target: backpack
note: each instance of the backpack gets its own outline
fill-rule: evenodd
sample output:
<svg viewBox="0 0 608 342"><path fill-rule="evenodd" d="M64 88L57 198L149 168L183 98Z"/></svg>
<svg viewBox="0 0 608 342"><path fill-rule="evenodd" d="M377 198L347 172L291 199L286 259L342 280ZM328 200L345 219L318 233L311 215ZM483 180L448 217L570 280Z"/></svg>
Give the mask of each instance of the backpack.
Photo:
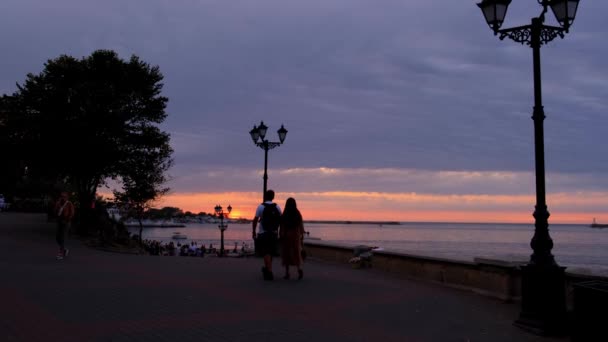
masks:
<svg viewBox="0 0 608 342"><path fill-rule="evenodd" d="M262 203L264 206L264 208L261 219L261 223L265 232L277 233L279 227L281 215L275 203Z"/></svg>

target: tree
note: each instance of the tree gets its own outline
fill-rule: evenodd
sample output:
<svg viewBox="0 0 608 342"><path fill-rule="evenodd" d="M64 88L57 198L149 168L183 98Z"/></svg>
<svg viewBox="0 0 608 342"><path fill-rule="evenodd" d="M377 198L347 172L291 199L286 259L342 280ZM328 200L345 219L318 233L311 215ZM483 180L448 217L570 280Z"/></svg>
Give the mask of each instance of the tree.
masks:
<svg viewBox="0 0 608 342"><path fill-rule="evenodd" d="M161 217L165 219L170 219L175 217L179 217L183 216L183 212L180 208L174 207L164 207L160 209Z"/></svg>
<svg viewBox="0 0 608 342"><path fill-rule="evenodd" d="M149 155L135 155L129 160L130 164L130 171L122 175L123 191L114 191L114 196L117 202L123 206L128 208L127 213L138 220L140 229L139 234L140 245L142 241L143 225L143 219L145 211L150 209L153 203L161 196L167 193L170 189L161 187L166 181L165 172L170 168L172 161L167 157L170 153L170 149L160 149Z"/></svg>
<svg viewBox="0 0 608 342"><path fill-rule="evenodd" d="M17 143L20 140L16 129L20 124L13 115L9 115L14 111L17 106L17 99L9 96L2 96L0 99L0 147L2 150L2 167L0 167L0 193L12 200L14 196L18 194L19 190L24 187L24 181L26 177L26 173L25 164L20 156L21 152Z"/></svg>
<svg viewBox="0 0 608 342"><path fill-rule="evenodd" d="M28 74L25 81L12 96L4 96L0 102L0 120L11 135L18 153L13 159L19 158L28 167L30 177L63 183L70 186L77 192L83 221L94 199L97 188L110 178L126 180L125 185L148 176L154 178L159 176L159 170L170 164L172 150L169 145L169 136L157 127L166 117L165 109L168 98L161 96L163 77L157 66L152 67L135 56L126 61L119 58L114 51L99 50L86 57L79 59L64 55L46 62L40 74ZM148 158L159 164L143 162ZM140 163L138 168L133 169L134 163Z"/></svg>

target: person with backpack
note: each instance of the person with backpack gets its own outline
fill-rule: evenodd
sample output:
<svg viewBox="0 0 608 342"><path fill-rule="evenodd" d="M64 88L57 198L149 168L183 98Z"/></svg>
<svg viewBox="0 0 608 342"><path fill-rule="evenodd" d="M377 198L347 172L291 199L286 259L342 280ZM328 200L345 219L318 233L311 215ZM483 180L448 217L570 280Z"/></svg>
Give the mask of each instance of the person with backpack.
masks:
<svg viewBox="0 0 608 342"><path fill-rule="evenodd" d="M262 271L264 280L274 280L272 269L272 258L276 253L278 245L278 233L281 217L281 210L279 206L273 202L275 194L274 190L267 190L264 195L264 202L258 206L252 224L253 231L252 236L256 244L256 252L263 256L264 264ZM255 232L259 222L259 229Z"/></svg>

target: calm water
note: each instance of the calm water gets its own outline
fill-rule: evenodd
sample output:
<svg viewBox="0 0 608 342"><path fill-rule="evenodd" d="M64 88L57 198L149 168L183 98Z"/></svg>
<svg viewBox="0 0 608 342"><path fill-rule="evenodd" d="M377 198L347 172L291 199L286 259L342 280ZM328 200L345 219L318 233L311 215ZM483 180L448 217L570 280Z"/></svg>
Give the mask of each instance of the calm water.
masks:
<svg viewBox="0 0 608 342"><path fill-rule="evenodd" d="M410 254L430 256L470 261L476 257L487 257L508 260L528 260L531 253L529 243L534 231L533 224L472 224L450 223L405 223L398 225L332 224L307 224L305 228L310 232L310 236L320 238L324 241L356 245L361 244L381 247L387 250L398 251ZM560 265L584 271L608 275L608 229L593 229L583 225L550 225L550 231L554 244L553 254ZM144 228L143 238L170 242L172 234L177 231L187 235L189 239L179 241L195 241L199 243L219 245L220 233L216 224L190 224L183 228ZM233 248L234 242L251 244L251 224L230 224L224 235L226 248ZM130 229L132 233L138 229Z"/></svg>

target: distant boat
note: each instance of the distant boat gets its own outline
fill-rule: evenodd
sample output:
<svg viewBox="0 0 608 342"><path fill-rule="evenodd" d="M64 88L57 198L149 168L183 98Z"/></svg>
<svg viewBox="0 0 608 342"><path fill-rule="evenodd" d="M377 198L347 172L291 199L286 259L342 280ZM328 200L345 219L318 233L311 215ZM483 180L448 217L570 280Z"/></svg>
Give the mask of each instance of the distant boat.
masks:
<svg viewBox="0 0 608 342"><path fill-rule="evenodd" d="M186 235L179 232L174 232L172 238L173 239L187 239L188 237Z"/></svg>
<svg viewBox="0 0 608 342"><path fill-rule="evenodd" d="M599 224L597 223L595 218L593 218L593 221L591 225L590 226L590 227L595 228L608 228L608 224Z"/></svg>

